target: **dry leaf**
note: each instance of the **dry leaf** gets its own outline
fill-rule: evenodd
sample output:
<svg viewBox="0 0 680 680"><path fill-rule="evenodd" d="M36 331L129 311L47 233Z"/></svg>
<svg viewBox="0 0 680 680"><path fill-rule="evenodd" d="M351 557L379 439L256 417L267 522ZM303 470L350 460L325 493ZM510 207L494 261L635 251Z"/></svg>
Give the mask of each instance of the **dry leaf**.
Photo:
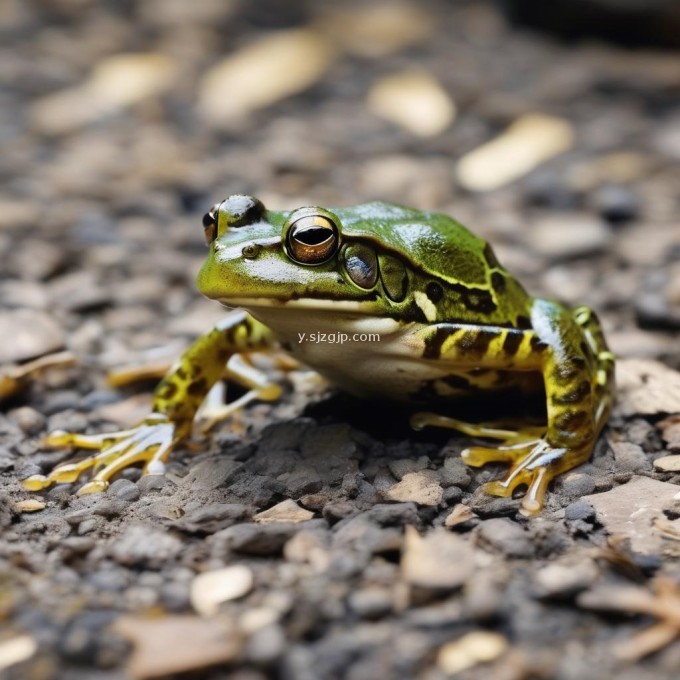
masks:
<svg viewBox="0 0 680 680"><path fill-rule="evenodd" d="M253 111L269 106L280 100L305 90L319 80L331 63L333 56L333 49L327 40L316 32L308 29L274 32L234 53L210 69L204 76L199 88L198 107L201 114L216 127L228 127L235 122L241 122Z"/></svg>
<svg viewBox="0 0 680 680"><path fill-rule="evenodd" d="M631 359L617 360L616 369L617 395L616 404L616 412L622 415L667 413L671 414L680 413L680 372L674 370L662 363L651 359Z"/></svg>
<svg viewBox="0 0 680 680"><path fill-rule="evenodd" d="M472 191L484 191L496 189L512 182L527 174L545 161L569 149L573 145L574 132L568 121L537 113L523 116L515 121L499 136L465 155L459 162L457 168L457 176L461 186Z"/></svg>
<svg viewBox="0 0 680 680"><path fill-rule="evenodd" d="M375 115L400 126L417 136L427 137L439 134L452 124L456 113L455 104L436 79L425 72L410 70L380 78L370 89L367 99L367 106Z"/></svg>
<svg viewBox="0 0 680 680"><path fill-rule="evenodd" d="M29 116L35 128L40 132L52 135L68 133L136 103L166 91L172 84L176 75L175 65L168 56L157 53L118 54L103 60L96 65L89 79L79 86L63 90L39 99L29 108Z"/></svg>
<svg viewBox="0 0 680 680"><path fill-rule="evenodd" d="M129 675L135 680L143 680L192 671L231 661L237 658L243 646L243 637L232 624L222 619L175 615L158 618L129 615L117 619L113 625L113 630L129 640L134 646L127 668Z"/></svg>

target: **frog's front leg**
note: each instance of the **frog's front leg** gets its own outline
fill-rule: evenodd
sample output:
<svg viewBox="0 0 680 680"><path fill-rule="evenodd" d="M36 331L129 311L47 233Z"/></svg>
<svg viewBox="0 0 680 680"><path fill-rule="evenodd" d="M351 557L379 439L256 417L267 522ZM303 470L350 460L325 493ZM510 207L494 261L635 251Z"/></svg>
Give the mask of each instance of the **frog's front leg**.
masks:
<svg viewBox="0 0 680 680"><path fill-rule="evenodd" d="M83 472L91 468L99 468L92 479L79 490L79 494L103 491L108 487L110 477L126 467L143 461L145 474L158 474L163 472L164 464L173 446L191 432L194 417L210 389L225 374L225 366L229 358L238 353L269 349L273 344L273 338L269 329L244 312L235 312L194 343L180 358L155 389L151 414L133 429L100 435L83 435L53 431L45 440L48 445L57 447L70 446L99 450L96 454L77 463L62 465L56 468L47 476L35 475L23 481L23 485L30 490L44 489L54 483L68 483L76 481ZM261 382L251 383L249 395L265 399L277 398L278 391Z"/></svg>
<svg viewBox="0 0 680 680"><path fill-rule="evenodd" d="M456 421L428 414L416 415L416 424L420 426L427 424L463 429L470 434L504 439L505 443L497 448L471 447L462 453L463 460L474 467L491 462L508 462L512 467L503 479L486 484L485 490L493 495L508 496L521 484L528 487L521 505L522 514L531 515L540 511L548 484L556 476L588 460L599 434L607 419L612 403L614 356L608 351L597 318L588 308L582 307L572 312L548 301L536 300L531 321L535 331L485 327L474 329L450 324L448 334L440 330L431 335L430 351L437 335L441 359L473 366L475 361L486 367L525 371L539 370L543 376L547 401L547 425L543 433L534 427L510 433L491 427L465 424L465 429Z"/></svg>

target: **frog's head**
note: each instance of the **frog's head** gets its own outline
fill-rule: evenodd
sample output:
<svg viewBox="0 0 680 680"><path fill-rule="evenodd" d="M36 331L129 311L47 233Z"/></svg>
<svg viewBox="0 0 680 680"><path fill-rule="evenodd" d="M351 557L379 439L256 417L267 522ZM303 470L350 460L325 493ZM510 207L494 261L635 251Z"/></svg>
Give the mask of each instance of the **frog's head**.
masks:
<svg viewBox="0 0 680 680"><path fill-rule="evenodd" d="M206 239L211 251L198 276L198 287L201 293L226 305L247 308L274 307L305 308L309 310L341 310L363 314L380 314L387 302L393 304L404 298L406 275L403 265L395 267L394 258L381 259L382 271L378 261L380 253L363 239L343 234L343 226L337 214L323 208L305 207L289 212L268 211L258 199L243 195L234 195L214 206L203 218ZM385 290L393 291L393 300L384 300Z"/></svg>

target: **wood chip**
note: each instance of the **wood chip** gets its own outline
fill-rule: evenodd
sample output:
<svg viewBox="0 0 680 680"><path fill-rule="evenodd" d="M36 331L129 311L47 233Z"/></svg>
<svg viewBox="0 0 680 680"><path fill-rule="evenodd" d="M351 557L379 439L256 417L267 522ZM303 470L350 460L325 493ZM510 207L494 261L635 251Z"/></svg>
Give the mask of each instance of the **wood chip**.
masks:
<svg viewBox="0 0 680 680"><path fill-rule="evenodd" d="M320 26L332 39L337 40L344 49L359 56L371 58L380 58L399 51L407 46L424 41L432 32L434 26L433 15L425 9L419 8L414 4L397 0L387 2L374 2L348 7L333 7L327 14Z"/></svg>
<svg viewBox="0 0 680 680"><path fill-rule="evenodd" d="M232 623L218 618L205 619L195 616L172 615L161 618L153 618L132 615L119 618L113 625L113 630L133 643L134 648L127 665L127 673L135 680L143 680L192 671L235 660L243 649L243 638Z"/></svg>
<svg viewBox="0 0 680 680"><path fill-rule="evenodd" d="M219 610L220 605L224 602L240 598L247 594L253 588L254 578L252 571L244 565L233 565L225 568L200 574L191 583L190 598L192 605L197 612L203 616L214 616Z"/></svg>
<svg viewBox="0 0 680 680"><path fill-rule="evenodd" d="M457 166L457 178L462 187L471 191L486 191L496 189L508 184L522 177L547 160L569 149L573 143L574 134L571 125L565 120L538 113L524 115L511 124L501 135L463 156Z"/></svg>
<svg viewBox="0 0 680 680"><path fill-rule="evenodd" d="M402 127L417 136L427 137L439 134L449 127L454 120L456 111L455 104L437 80L424 71L408 70L379 79L371 88L367 97L367 105L370 111L377 116Z"/></svg>
<svg viewBox="0 0 680 680"><path fill-rule="evenodd" d="M651 359L640 359L632 358L618 361L616 367L617 394L616 407L616 412L621 415L628 416L636 414L643 415L651 415L661 413L667 413L672 414L680 412L680 372L674 370L662 363Z"/></svg>
<svg viewBox="0 0 680 680"><path fill-rule="evenodd" d="M444 673L450 676L474 667L481 663L487 663L495 660L505 653L509 646L507 639L500 634L488 631L475 631L466 634L457 640L446 644L440 648L437 657L437 666Z"/></svg>
<svg viewBox="0 0 680 680"><path fill-rule="evenodd" d="M46 506L45 502L37 499L25 499L15 503L15 509L19 512L24 513L28 513L43 510Z"/></svg>
<svg viewBox="0 0 680 680"><path fill-rule="evenodd" d="M209 70L204 76L199 88L198 109L205 119L215 126L228 128L235 123L243 122L249 114L308 88L320 79L331 63L334 52L330 43L315 31L304 29L274 32L232 54Z"/></svg>
<svg viewBox="0 0 680 680"><path fill-rule="evenodd" d="M31 635L19 635L8 639L0 641L0 670L4 669L27 660L31 658L36 652L38 648L36 641Z"/></svg>
<svg viewBox="0 0 680 680"><path fill-rule="evenodd" d="M37 100L29 109L29 117L35 129L43 134L58 135L70 132L165 91L173 84L176 73L175 65L168 56L158 53L131 53L115 55L100 61L95 67L89 79L79 86L60 91Z"/></svg>
<svg viewBox="0 0 680 680"><path fill-rule="evenodd" d="M474 571L474 551L464 539L441 528L430 531L422 537L415 528L409 525L406 528L401 565L403 579L411 585L434 589L451 589L463 585Z"/></svg>
<svg viewBox="0 0 680 680"><path fill-rule="evenodd" d="M294 523L306 521L312 519L314 515L312 511L302 508L292 499L287 499L266 510L256 514L253 518L256 522L265 523L279 522Z"/></svg>
<svg viewBox="0 0 680 680"><path fill-rule="evenodd" d="M477 516L466 504L456 504L450 514L446 517L444 525L449 528L451 528L466 522L477 517Z"/></svg>

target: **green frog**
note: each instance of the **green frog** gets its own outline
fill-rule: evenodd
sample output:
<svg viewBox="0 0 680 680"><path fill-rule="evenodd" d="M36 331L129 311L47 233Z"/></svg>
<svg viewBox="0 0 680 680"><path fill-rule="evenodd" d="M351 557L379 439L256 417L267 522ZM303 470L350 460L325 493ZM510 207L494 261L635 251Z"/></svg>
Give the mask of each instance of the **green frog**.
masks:
<svg viewBox="0 0 680 680"><path fill-rule="evenodd" d="M464 461L472 466L501 461L511 466L503 478L485 485L487 493L510 497L518 486L526 487L520 511L529 516L541 511L548 484L556 476L588 460L609 414L613 399L614 363L595 314L587 307L570 308L551 300L532 297L498 261L490 245L447 215L416 210L381 202L336 209L308 207L282 212L267 210L257 197L234 195L213 206L202 220L209 254L197 277L200 293L236 310L192 345L162 379L154 393L152 412L138 426L125 431L96 435L55 432L48 436L47 444L95 449L90 457L23 480L27 490L38 490L57 482L74 482L91 467L95 473L78 493L105 491L111 477L131 464L144 463L144 474L162 474L171 448L190 433L198 410L213 386L226 376L248 388L242 397L222 409L225 416L254 399L276 400L282 391L248 361L251 353L285 351L353 395L405 402L413 407L412 426L453 428L474 437L498 440L498 447L473 446L461 452ZM509 427L492 422L470 423L449 416L457 400L511 390L545 393L548 422L543 426ZM332 344L304 341L325 335L345 340ZM380 341L365 342L368 333Z"/></svg>

